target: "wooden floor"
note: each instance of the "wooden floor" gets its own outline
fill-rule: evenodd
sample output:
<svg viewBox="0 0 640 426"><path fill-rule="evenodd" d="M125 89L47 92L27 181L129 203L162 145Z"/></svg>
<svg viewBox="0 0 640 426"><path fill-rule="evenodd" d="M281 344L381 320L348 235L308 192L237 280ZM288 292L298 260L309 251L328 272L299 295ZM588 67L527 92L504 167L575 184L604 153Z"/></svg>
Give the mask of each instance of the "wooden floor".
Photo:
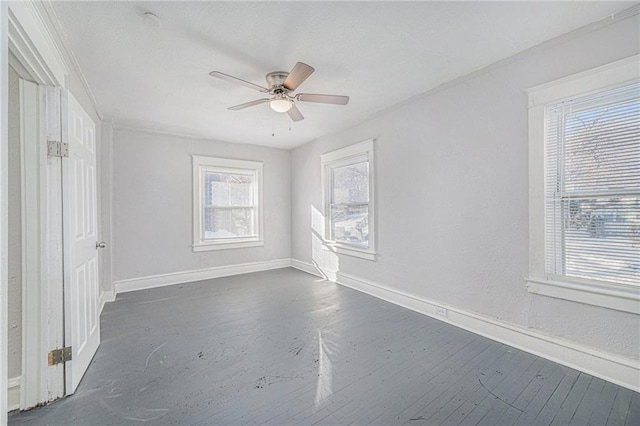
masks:
<svg viewBox="0 0 640 426"><path fill-rule="evenodd" d="M188 425L223 424L305 424L550 425L640 425L640 401L639 394L544 359L476 335L422 315L292 269L271 271L122 294L112 303L106 305L102 318L102 345L75 395L40 409L10 414L10 424L118 425L135 423Z"/></svg>

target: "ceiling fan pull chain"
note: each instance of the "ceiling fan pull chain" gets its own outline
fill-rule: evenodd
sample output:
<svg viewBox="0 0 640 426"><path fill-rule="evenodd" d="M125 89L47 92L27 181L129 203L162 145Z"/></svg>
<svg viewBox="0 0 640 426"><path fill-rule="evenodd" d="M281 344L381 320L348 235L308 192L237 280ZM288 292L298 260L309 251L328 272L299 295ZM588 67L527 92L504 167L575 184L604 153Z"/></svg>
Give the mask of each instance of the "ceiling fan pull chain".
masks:
<svg viewBox="0 0 640 426"><path fill-rule="evenodd" d="M275 117L272 116L272 137L276 136L275 135Z"/></svg>

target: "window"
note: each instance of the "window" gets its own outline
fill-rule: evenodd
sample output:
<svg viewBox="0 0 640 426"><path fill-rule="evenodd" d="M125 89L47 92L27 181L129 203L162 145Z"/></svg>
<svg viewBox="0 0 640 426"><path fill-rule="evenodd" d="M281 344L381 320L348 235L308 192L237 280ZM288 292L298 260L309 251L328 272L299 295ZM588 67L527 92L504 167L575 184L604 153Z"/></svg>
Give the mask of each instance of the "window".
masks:
<svg viewBox="0 0 640 426"><path fill-rule="evenodd" d="M194 223L193 250L197 251L251 247L263 245L261 201L262 197L262 163L258 162L197 156L193 156L193 175Z"/></svg>
<svg viewBox="0 0 640 426"><path fill-rule="evenodd" d="M530 90L530 146L531 208L530 221L532 261L530 267L529 290L533 292L633 312L638 312L640 297L640 86L637 57Z"/></svg>
<svg viewBox="0 0 640 426"><path fill-rule="evenodd" d="M325 239L329 244L335 247L339 253L346 254L370 260L375 260L373 219L374 215L373 190L373 141L371 140L321 155L324 189L324 200L326 224Z"/></svg>
<svg viewBox="0 0 640 426"><path fill-rule="evenodd" d="M640 141L638 132L640 128L640 83L636 82L546 106L546 138L545 229L546 271L549 275L573 277L631 284L640 282Z"/></svg>

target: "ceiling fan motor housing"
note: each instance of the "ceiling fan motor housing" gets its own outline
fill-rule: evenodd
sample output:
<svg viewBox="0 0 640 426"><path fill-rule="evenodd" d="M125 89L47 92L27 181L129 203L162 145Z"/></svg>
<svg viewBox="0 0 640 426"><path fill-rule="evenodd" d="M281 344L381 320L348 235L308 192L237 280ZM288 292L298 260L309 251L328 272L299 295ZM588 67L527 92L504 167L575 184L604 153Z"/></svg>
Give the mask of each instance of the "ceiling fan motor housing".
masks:
<svg viewBox="0 0 640 426"><path fill-rule="evenodd" d="M280 71L275 71L277 72L272 72L266 75L266 79L269 89L272 90L275 88L283 88L283 84L289 74L288 72Z"/></svg>

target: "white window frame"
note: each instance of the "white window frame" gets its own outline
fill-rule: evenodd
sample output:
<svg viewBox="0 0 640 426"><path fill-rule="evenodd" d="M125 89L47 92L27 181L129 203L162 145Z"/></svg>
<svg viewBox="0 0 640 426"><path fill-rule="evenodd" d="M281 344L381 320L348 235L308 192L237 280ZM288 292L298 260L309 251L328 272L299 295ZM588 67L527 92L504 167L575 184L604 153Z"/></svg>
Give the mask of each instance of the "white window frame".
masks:
<svg viewBox="0 0 640 426"><path fill-rule="evenodd" d="M263 163L261 162L192 155L193 183L193 251L198 252L202 251L256 247L264 245L263 232ZM204 235L203 226L203 174L208 171L227 173L252 174L255 178L254 195L256 213L254 217L255 222L256 236L244 237L206 240L201 236Z"/></svg>
<svg viewBox="0 0 640 426"><path fill-rule="evenodd" d="M636 286L622 283L607 283L569 277L548 276L545 269L545 107L562 100L639 79L640 75L640 54L625 59L526 90L529 100L529 276L525 279L528 291L531 293L580 302L627 312L640 313L640 285Z"/></svg>
<svg viewBox="0 0 640 426"><path fill-rule="evenodd" d="M324 233L324 238L325 246L336 251L338 253L373 261L376 261L376 241L375 202L374 179L375 173L374 150L374 140L370 139L365 141L336 150L321 155L322 181L322 190L325 222ZM369 166L369 177L368 234L369 248L364 248L359 246L333 241L331 239L331 224L330 209L332 185L332 176L331 169L337 167L348 165L352 159L366 155Z"/></svg>

